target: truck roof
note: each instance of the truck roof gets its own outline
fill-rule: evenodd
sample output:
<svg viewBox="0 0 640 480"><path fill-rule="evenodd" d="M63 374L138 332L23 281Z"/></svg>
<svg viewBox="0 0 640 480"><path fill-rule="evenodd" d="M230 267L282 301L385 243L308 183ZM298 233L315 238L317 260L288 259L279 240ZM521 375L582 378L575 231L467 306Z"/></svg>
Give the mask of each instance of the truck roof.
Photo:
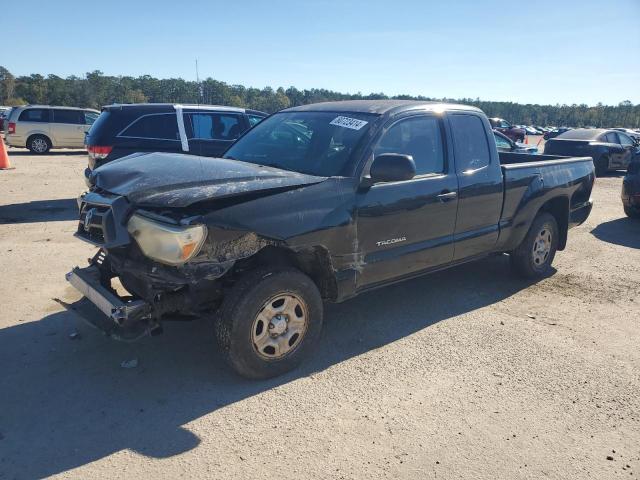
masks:
<svg viewBox="0 0 640 480"><path fill-rule="evenodd" d="M317 111L371 113L381 115L394 113L398 113L403 111L416 109L433 111L456 110L461 110L481 112L479 108L464 105L447 103L432 101L406 100L348 100L346 101L339 101L316 103L289 108L283 111Z"/></svg>

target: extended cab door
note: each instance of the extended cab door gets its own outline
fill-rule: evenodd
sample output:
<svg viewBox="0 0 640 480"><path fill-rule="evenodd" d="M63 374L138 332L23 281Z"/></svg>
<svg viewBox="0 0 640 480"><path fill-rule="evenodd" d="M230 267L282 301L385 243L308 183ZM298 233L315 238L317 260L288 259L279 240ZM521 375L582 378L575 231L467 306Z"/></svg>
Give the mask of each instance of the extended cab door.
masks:
<svg viewBox="0 0 640 480"><path fill-rule="evenodd" d="M189 152L192 154L213 157L220 157L243 132L249 128L247 121L242 114L233 112L184 112L185 126L189 144Z"/></svg>
<svg viewBox="0 0 640 480"><path fill-rule="evenodd" d="M501 169L492 131L484 116L471 112L449 112L447 116L452 133L456 172L458 179L458 208L455 232L455 247L454 260L460 260L489 252L494 248L499 234L499 223L503 201L503 182Z"/></svg>
<svg viewBox="0 0 640 480"><path fill-rule="evenodd" d="M377 184L357 195L357 236L359 244L355 250L362 252L362 258L358 259L360 273L357 287L361 288L450 263L453 257L453 238L457 206L457 179L453 165L448 160L443 121L439 116L424 114L414 114L393 121L383 132L374 149L373 156L388 153L409 154L415 160L417 176L411 180Z"/></svg>

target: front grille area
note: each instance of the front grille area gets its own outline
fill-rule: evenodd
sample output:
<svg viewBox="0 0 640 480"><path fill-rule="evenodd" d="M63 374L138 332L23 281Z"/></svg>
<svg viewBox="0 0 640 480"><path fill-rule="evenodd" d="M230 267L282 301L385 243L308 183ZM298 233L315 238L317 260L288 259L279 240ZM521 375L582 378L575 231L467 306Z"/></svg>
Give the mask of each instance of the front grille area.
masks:
<svg viewBox="0 0 640 480"><path fill-rule="evenodd" d="M111 248L121 246L129 243L129 235L126 229L126 222L130 209L129 205L124 197L91 192L84 195L81 199L79 222L76 236L81 239L100 247Z"/></svg>
<svg viewBox="0 0 640 480"><path fill-rule="evenodd" d="M90 242L99 246L103 246L105 242L105 230L108 230L107 223L113 221L110 207L96 205L92 205L87 203L83 203L81 208L77 235Z"/></svg>

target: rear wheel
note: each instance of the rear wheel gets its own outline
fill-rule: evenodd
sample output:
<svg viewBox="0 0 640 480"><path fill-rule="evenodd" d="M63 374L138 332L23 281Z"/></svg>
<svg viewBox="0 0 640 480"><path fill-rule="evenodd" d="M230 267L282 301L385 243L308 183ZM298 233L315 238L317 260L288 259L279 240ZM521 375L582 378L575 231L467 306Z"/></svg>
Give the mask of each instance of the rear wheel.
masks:
<svg viewBox="0 0 640 480"><path fill-rule="evenodd" d="M300 271L292 268L277 268L273 269L261 269L248 273L235 284L223 302L216 321L216 335L218 344L227 362L236 372L247 378L262 379L273 377L294 369L313 349L319 338L322 325L323 307L320 292L312 280Z"/></svg>
<svg viewBox="0 0 640 480"><path fill-rule="evenodd" d="M597 177L601 177L603 176L608 172L609 168L609 158L607 155L603 155L593 163L595 163L595 173Z"/></svg>
<svg viewBox="0 0 640 480"><path fill-rule="evenodd" d="M50 150L51 146L51 142L46 136L42 135L33 135L28 139L27 143L27 147L32 153L39 154L45 154Z"/></svg>
<svg viewBox="0 0 640 480"><path fill-rule="evenodd" d="M527 278L537 278L542 277L550 272L551 266L557 250L558 240L559 235L557 223L554 216L548 213L540 213L534 220L530 229L526 236L521 243L511 254L511 262L514 269L518 274Z"/></svg>
<svg viewBox="0 0 640 480"><path fill-rule="evenodd" d="M626 215L630 218L639 219L640 217L640 208L635 208L628 206L624 206L624 211Z"/></svg>

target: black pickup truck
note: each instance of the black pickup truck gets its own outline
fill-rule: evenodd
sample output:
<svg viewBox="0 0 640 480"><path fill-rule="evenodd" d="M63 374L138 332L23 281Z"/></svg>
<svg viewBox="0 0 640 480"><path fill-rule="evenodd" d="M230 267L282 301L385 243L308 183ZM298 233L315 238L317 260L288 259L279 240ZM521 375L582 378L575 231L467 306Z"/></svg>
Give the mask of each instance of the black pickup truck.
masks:
<svg viewBox="0 0 640 480"><path fill-rule="evenodd" d="M80 218L77 236L100 247L87 268L74 268L66 278L102 312L102 327L113 336L128 339L160 332L162 320L213 315L218 344L233 369L248 378L268 378L294 368L317 342L323 321L323 301L339 302L365 291L493 254L509 253L516 272L533 278L547 274L557 250L565 249L568 229L585 221L593 207L590 197L595 178L592 158L574 158L505 153L498 154L489 122L481 110L460 105L393 100L324 103L291 108L272 115L241 137L220 159L165 153L135 154L112 162L91 173L92 190L80 198ZM119 295L111 282L116 276L130 295Z"/></svg>

